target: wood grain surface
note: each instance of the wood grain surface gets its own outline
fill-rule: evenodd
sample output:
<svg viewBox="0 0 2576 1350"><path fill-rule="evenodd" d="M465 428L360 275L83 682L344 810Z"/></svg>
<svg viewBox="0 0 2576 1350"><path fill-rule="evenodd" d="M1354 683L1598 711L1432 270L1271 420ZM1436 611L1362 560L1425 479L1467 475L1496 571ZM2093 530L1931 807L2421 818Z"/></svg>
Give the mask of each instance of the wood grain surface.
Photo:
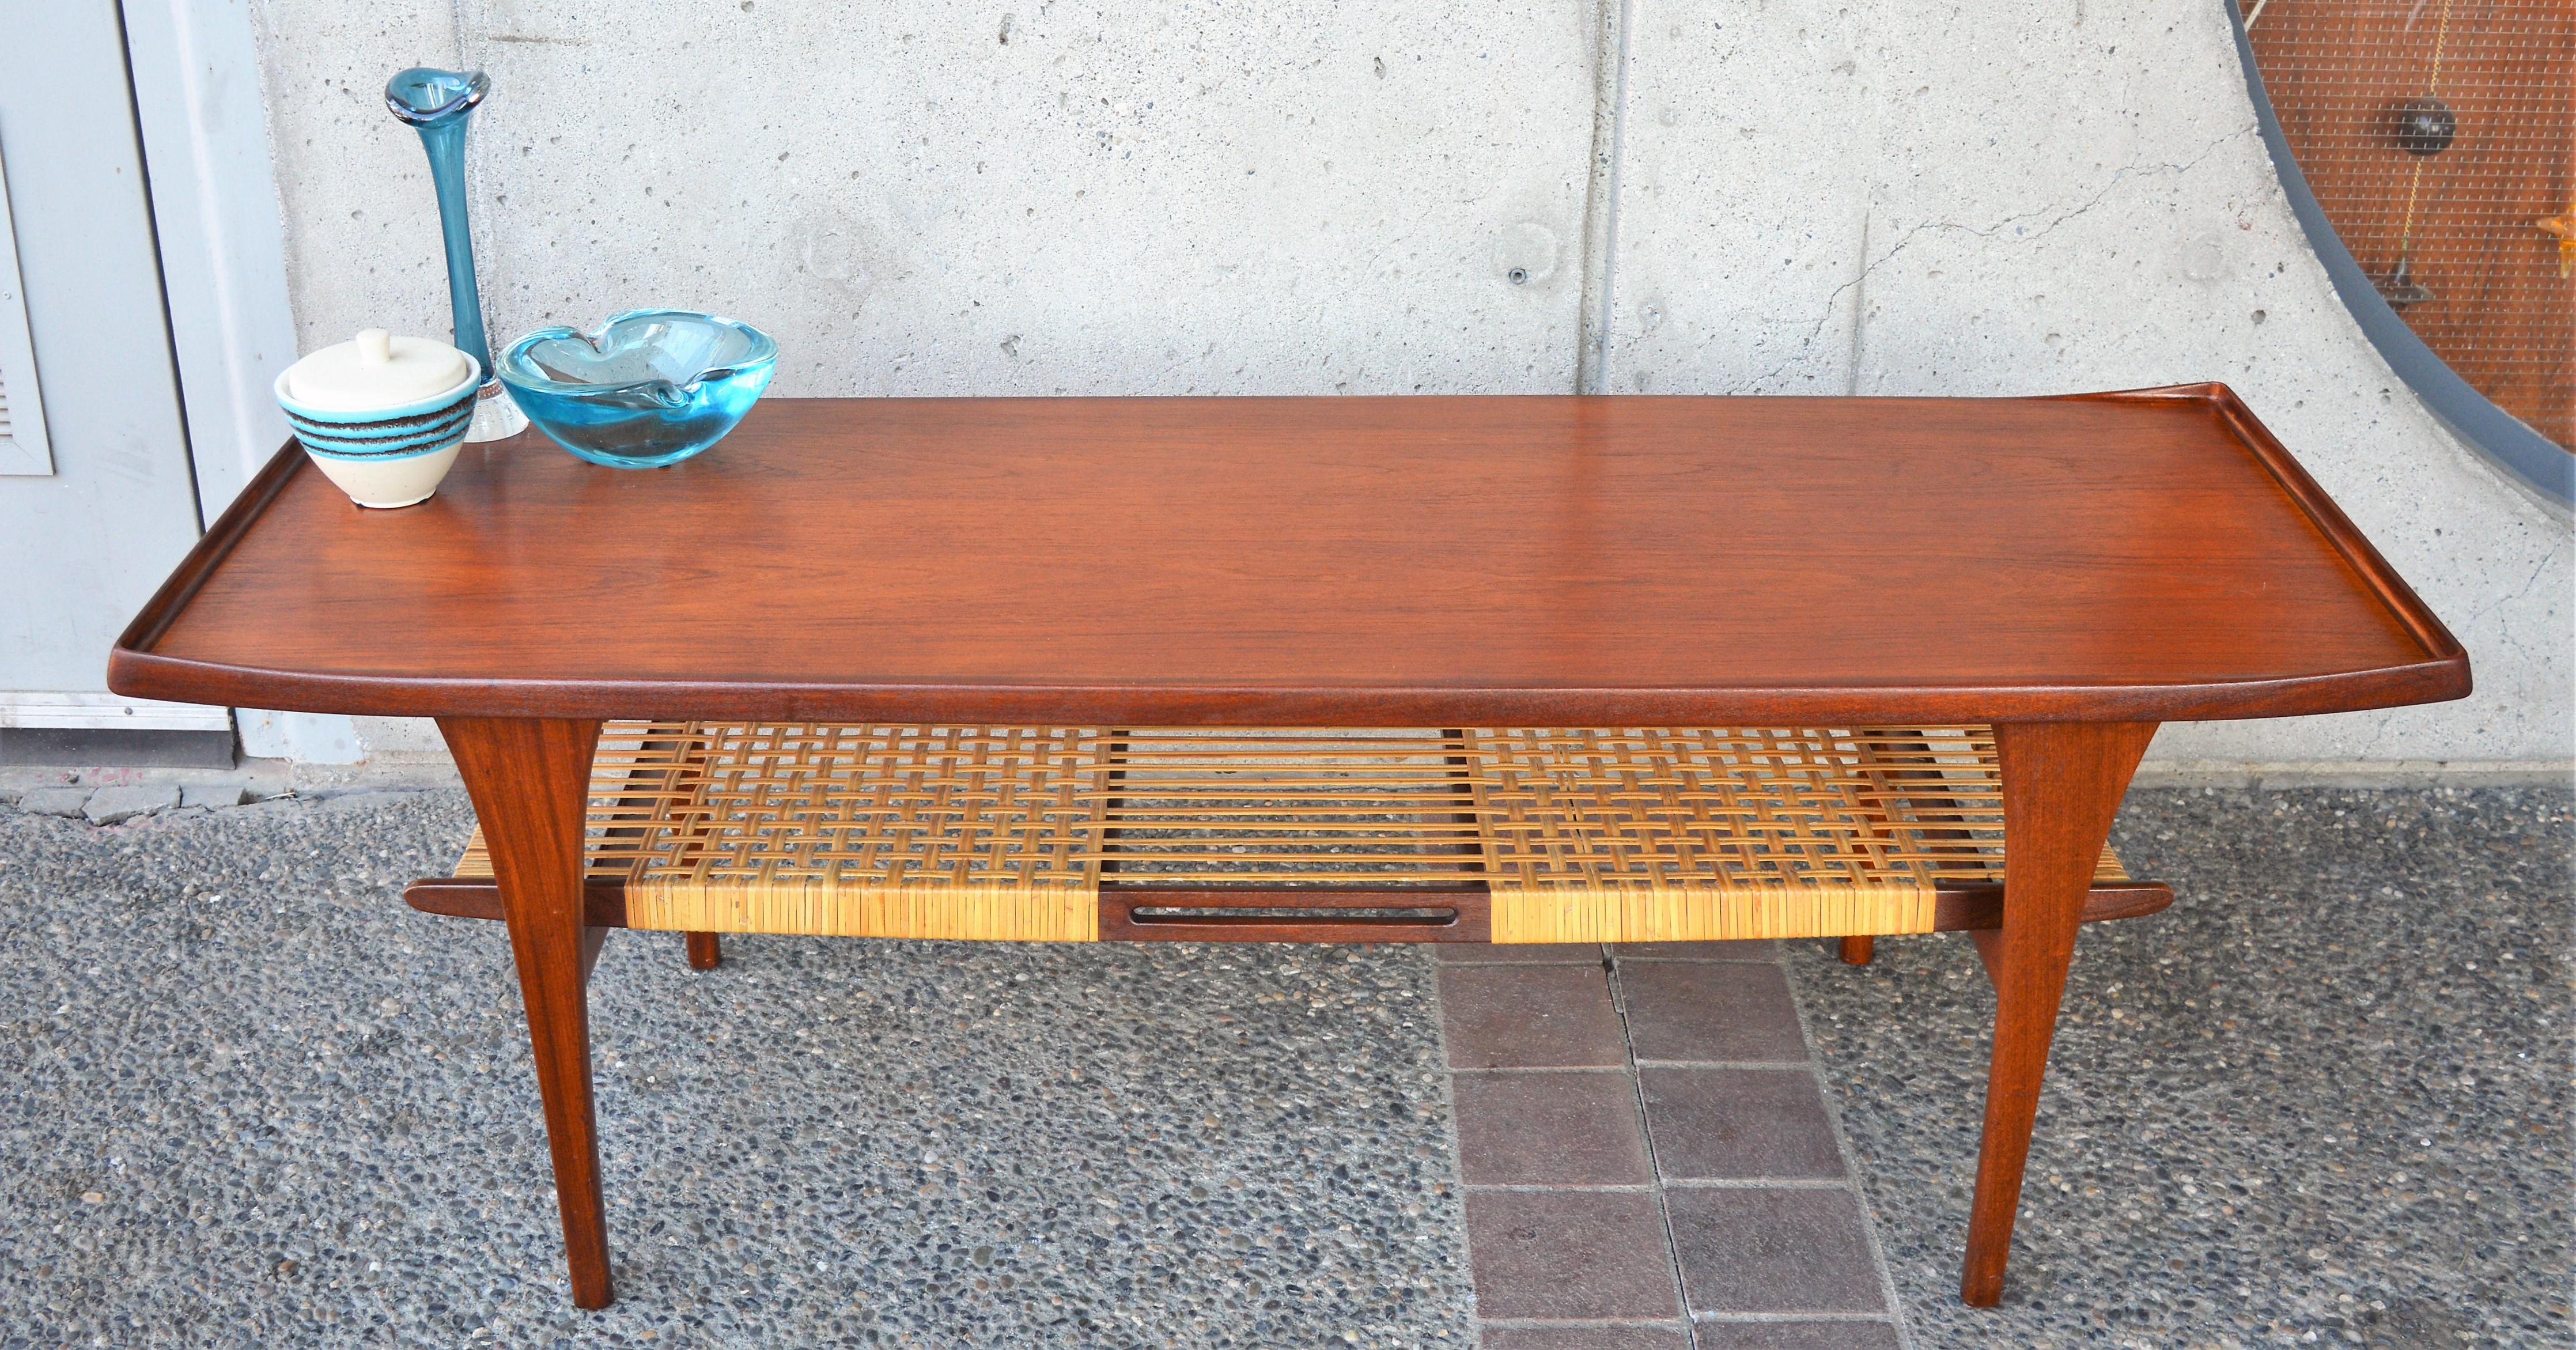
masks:
<svg viewBox="0 0 2576 1350"><path fill-rule="evenodd" d="M2462 649L2229 391L2199 387L2069 399L1461 398L768 400L713 451L669 469L627 472L582 463L534 436L466 448L436 498L410 509L359 510L290 449L216 527L129 631L112 658L110 686L123 695L326 712L455 716L616 716L1312 725L1627 725L1760 718L2143 720L2321 712L2457 698L2470 688Z"/></svg>
<svg viewBox="0 0 2576 1350"><path fill-rule="evenodd" d="M445 719L440 723L487 837L526 1012L566 1248L568 1278L576 1306L597 1309L611 1304L613 1285L598 1153L586 986L608 928L589 924L582 875L582 827L589 768L600 729L595 721Z"/></svg>

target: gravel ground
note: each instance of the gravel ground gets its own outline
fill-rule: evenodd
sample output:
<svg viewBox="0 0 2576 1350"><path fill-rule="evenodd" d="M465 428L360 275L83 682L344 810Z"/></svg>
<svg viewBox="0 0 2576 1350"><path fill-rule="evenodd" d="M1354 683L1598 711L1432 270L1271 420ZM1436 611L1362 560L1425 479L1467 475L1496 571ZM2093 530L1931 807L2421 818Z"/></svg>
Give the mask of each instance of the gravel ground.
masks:
<svg viewBox="0 0 2576 1350"><path fill-rule="evenodd" d="M689 973L669 936L613 939L595 977L600 1103L622 1303L603 1315L569 1309L514 983L499 926L414 915L391 897L402 881L446 867L471 820L460 793L433 791L178 812L113 827L0 810L0 1000L14 1054L0 1057L0 1345L415 1345L1460 1346L1472 1338L1428 963L1395 948L1034 947L730 938L723 972ZM1789 966L1870 1197L1916 1347L2369 1345L2383 1350L2576 1344L2570 1325L2570 793L2495 791L2133 792L2116 837L2134 869L2177 885L2171 912L2087 931L2071 982L2004 1308L1968 1311L1954 1300L1992 997L1961 939L1887 939L1867 970L1795 943Z"/></svg>
<svg viewBox="0 0 2576 1350"><path fill-rule="evenodd" d="M1862 1173L1917 1347L2360 1345L2395 1350L2576 1346L2571 1324L2570 995L2571 795L2563 790L2132 792L2114 837L2134 872L2172 882L2178 899L2165 915L2090 928L2080 943L2045 1094L2004 1306L1963 1308L1954 1295L1975 1153L1992 997L1968 943L1957 937L1881 940L1876 966L1843 968L1813 944L1792 944L1791 974Z"/></svg>
<svg viewBox="0 0 2576 1350"><path fill-rule="evenodd" d="M602 1315L569 1308L523 1025L500 926L413 914L393 897L402 881L446 869L471 822L461 793L367 795L150 817L116 828L0 810L0 1142L0 1346L678 1345L801 1346L1461 1346L1473 1338L1429 963L1399 948L1054 947L729 938L723 971L690 973L674 936L622 933L607 945L593 988L601 1120L620 1304Z"/></svg>

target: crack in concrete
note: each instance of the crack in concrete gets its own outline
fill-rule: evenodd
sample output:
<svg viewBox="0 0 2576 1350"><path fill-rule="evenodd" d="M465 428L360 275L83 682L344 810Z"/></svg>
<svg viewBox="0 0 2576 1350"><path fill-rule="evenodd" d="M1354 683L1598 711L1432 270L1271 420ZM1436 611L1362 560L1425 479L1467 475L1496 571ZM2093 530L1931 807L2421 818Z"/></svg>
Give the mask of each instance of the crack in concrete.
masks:
<svg viewBox="0 0 2576 1350"><path fill-rule="evenodd" d="M2507 640L2511 632L2500 613L2525 598L2543 577L2551 573L2568 546L2568 540L2563 536L2554 540L2531 575L2522 586L2509 595L2500 595L2479 606L2457 630L2463 634L2474 632L2479 624L2491 614L2499 615L2498 637Z"/></svg>
<svg viewBox="0 0 2576 1350"><path fill-rule="evenodd" d="M1858 274L1831 292L1806 341L1820 337L1844 294L1864 285L1871 275L1904 251L1925 231L1959 232L1978 238L1994 238L2007 228L2061 209L2053 205L2009 215L1983 228L1947 221L1930 221L1912 226L1877 260L1866 263ZM2017 237L2014 242L2028 243L2043 238L2067 223L2090 212L2132 178L2152 174L2186 174L2231 142L2257 132L2257 125L2250 122L2208 143L2200 152L2182 163L2129 164L2115 171L2108 182L2080 204L2064 210L2033 233Z"/></svg>

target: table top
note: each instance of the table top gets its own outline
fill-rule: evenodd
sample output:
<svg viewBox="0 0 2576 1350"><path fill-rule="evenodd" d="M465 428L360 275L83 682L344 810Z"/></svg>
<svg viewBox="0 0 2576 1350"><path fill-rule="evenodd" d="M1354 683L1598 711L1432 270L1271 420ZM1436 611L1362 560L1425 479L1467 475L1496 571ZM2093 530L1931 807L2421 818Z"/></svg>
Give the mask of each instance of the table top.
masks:
<svg viewBox="0 0 2576 1350"><path fill-rule="evenodd" d="M1534 397L766 400L707 454L662 470L587 465L535 435L466 448L435 498L409 509L359 510L289 446L186 560L112 653L110 686L126 696L356 714L1274 725L1479 726L2196 719L2312 713L2461 698L2471 686L2462 648L2233 394L2216 385L2056 399Z"/></svg>

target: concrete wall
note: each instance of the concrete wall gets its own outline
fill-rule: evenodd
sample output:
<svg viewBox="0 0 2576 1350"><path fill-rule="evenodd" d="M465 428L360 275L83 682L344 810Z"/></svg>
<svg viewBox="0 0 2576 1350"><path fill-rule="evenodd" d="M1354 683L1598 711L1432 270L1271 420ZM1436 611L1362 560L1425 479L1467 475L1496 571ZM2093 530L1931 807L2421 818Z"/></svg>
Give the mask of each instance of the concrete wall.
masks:
<svg viewBox="0 0 2576 1350"><path fill-rule="evenodd" d="M496 84L472 140L487 307L496 337L651 302L717 309L762 322L783 344L778 394L1349 393L1468 391L2034 394L2223 378L2238 388L2469 645L2480 693L2453 706L2332 718L2168 728L2153 755L2161 763L2563 763L2572 757L2569 525L2452 440L2390 375L2339 305L2286 205L2257 132L2219 0L2145 6L2059 0L1930 5L1884 0L1534 0L1478 5L1199 1L462 0L447 12L345 0L264 0L256 9L298 325L308 348L372 323L438 332L446 311L424 163L376 92L393 68L420 62L485 66ZM416 729L371 725L371 740L434 755Z"/></svg>

